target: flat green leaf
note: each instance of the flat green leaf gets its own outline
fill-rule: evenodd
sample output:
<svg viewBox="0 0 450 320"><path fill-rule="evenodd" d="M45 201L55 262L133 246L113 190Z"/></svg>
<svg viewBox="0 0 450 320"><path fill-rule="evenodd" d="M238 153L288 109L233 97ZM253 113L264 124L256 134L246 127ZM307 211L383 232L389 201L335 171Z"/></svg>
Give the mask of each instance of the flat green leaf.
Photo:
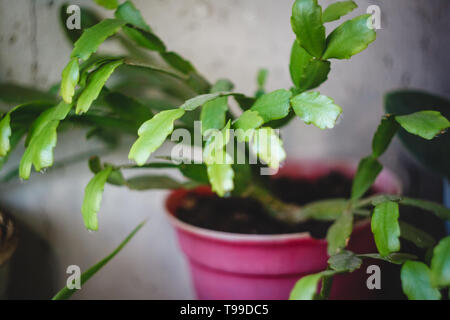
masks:
<svg viewBox="0 0 450 320"><path fill-rule="evenodd" d="M139 190L160 189L175 189L182 188L183 184L175 180L170 177L162 175L143 175L134 177L128 179L126 183L129 188L133 190Z"/></svg>
<svg viewBox="0 0 450 320"><path fill-rule="evenodd" d="M399 127L397 122L396 122L394 117L390 116L389 117L383 118L373 138L372 145L372 156L376 158L382 155L385 151L389 145L393 137L396 133Z"/></svg>
<svg viewBox="0 0 450 320"><path fill-rule="evenodd" d="M179 108L175 109L162 111L154 116L153 118L143 123L139 129L138 133L139 137L133 145L129 153L128 159L136 161L138 165L142 166L147 160L153 152L161 146L167 137L173 130L173 125L175 120L180 118L186 112L182 109Z"/></svg>
<svg viewBox="0 0 450 320"><path fill-rule="evenodd" d="M200 95L199 95L184 102L185 103L180 106L180 108L185 110L188 111L192 111L208 102L217 98L221 96L225 96L229 94L222 92L214 92L216 93L211 93Z"/></svg>
<svg viewBox="0 0 450 320"><path fill-rule="evenodd" d="M220 97L213 100L206 102L203 106L201 111L200 118L202 125L202 134L205 134L208 130L213 129L220 129L224 127L226 122L226 114L228 110L228 97Z"/></svg>
<svg viewBox="0 0 450 320"><path fill-rule="evenodd" d="M350 0L351 1L344 1L336 2L331 4L323 11L322 18L324 23L334 21L339 19L343 16L354 10L357 6L355 2Z"/></svg>
<svg viewBox="0 0 450 320"><path fill-rule="evenodd" d="M281 89L265 94L260 97L251 108L252 111L258 112L259 116L263 118L264 122L266 122L283 118L287 116L289 112L290 107L289 100L292 95L290 91L284 89Z"/></svg>
<svg viewBox="0 0 450 320"><path fill-rule="evenodd" d="M26 133L26 129L25 128L21 128L13 131L9 139L10 149L8 153L4 156L0 156L0 171L2 168L7 162L11 153L11 151L15 149L18 144L25 134ZM10 178L18 176L17 175L17 171L18 170L14 169L14 173L8 173L3 176L0 181L4 181L5 182L9 181Z"/></svg>
<svg viewBox="0 0 450 320"><path fill-rule="evenodd" d="M118 5L118 1L116 0L94 0L97 4L107 9L111 10L116 9Z"/></svg>
<svg viewBox="0 0 450 320"><path fill-rule="evenodd" d="M11 104L13 105L29 103L31 101L45 101L52 102L56 101L56 96L50 93L39 90L34 88L26 87L19 85L11 83L0 83L0 100L6 104Z"/></svg>
<svg viewBox="0 0 450 320"><path fill-rule="evenodd" d="M89 158L88 163L89 168L92 173L96 174L102 170L103 168L101 164L100 159L98 156L93 156Z"/></svg>
<svg viewBox="0 0 450 320"><path fill-rule="evenodd" d="M121 243L115 250L96 264L81 274L80 283L82 287L93 275L95 275L99 271L111 260L120 252L123 248L135 235L143 226L145 224L145 220L137 226ZM66 300L70 298L78 289L68 289L66 285L65 287L56 294L51 300Z"/></svg>
<svg viewBox="0 0 450 320"><path fill-rule="evenodd" d="M327 234L326 239L328 243L327 251L330 256L335 254L339 252L346 247L353 229L353 215L351 210L345 210L337 219L331 226L328 230Z"/></svg>
<svg viewBox="0 0 450 320"><path fill-rule="evenodd" d="M436 241L431 235L403 221L399 221L400 231L400 236L404 239L410 241L420 248L428 248L433 247Z"/></svg>
<svg viewBox="0 0 450 320"><path fill-rule="evenodd" d="M150 50L160 52L165 52L166 48L165 45L160 38L153 33L149 31L136 27L132 25L126 25L121 27L125 34L139 45Z"/></svg>
<svg viewBox="0 0 450 320"><path fill-rule="evenodd" d="M72 98L75 92L75 88L78 83L79 77L79 71L78 58L71 58L71 59L62 72L61 89L61 96L67 104L72 102Z"/></svg>
<svg viewBox="0 0 450 320"><path fill-rule="evenodd" d="M232 91L232 90L234 87L233 83L230 80L226 79L220 79L216 81L216 83L212 86L211 91L211 93L222 92L227 92Z"/></svg>
<svg viewBox="0 0 450 320"><path fill-rule="evenodd" d="M101 21L101 18L97 14L97 13L90 9L85 7L80 7L80 29L68 29L66 24L68 18L72 13L68 14L67 9L71 4L64 4L59 8L59 13L61 28L64 32L71 43L74 43L81 37L83 30L87 29L93 26Z"/></svg>
<svg viewBox="0 0 450 320"><path fill-rule="evenodd" d="M351 197L354 200L358 199L363 196L366 192L372 185L375 181L378 175L382 171L382 166L376 158L370 156L362 159L359 163L356 174L353 181Z"/></svg>
<svg viewBox="0 0 450 320"><path fill-rule="evenodd" d="M83 60L87 60L98 48L100 44L104 42L108 37L116 33L126 22L122 20L116 19L106 19L90 28L85 30L80 38L75 42L73 50L71 54L71 58L77 57Z"/></svg>
<svg viewBox="0 0 450 320"><path fill-rule="evenodd" d="M313 202L306 205L302 207L302 211L305 217L312 219L319 220L332 221L336 220L340 216L341 216L344 211L348 205L348 200L344 199L328 199L326 200L322 200Z"/></svg>
<svg viewBox="0 0 450 320"><path fill-rule="evenodd" d="M3 157L7 155L10 149L10 137L12 132L11 131L10 123L11 119L10 114L8 111L3 117L0 121L0 157Z"/></svg>
<svg viewBox="0 0 450 320"><path fill-rule="evenodd" d="M114 14L116 18L122 20L139 28L147 31L151 31L151 29L147 23L145 21L142 16L140 12L134 5L132 2L128 0L118 6Z"/></svg>
<svg viewBox="0 0 450 320"><path fill-rule="evenodd" d="M98 230L98 219L97 215L100 208L103 195L104 187L107 180L112 171L112 167L108 166L99 172L92 178L88 184L85 189L84 198L81 211L82 211L83 218L85 226L88 230Z"/></svg>
<svg viewBox="0 0 450 320"><path fill-rule="evenodd" d="M264 119L260 116L258 112L250 110L246 110L233 124L235 130L234 132L239 142L245 142L243 141L249 142L253 137L255 133L255 129L260 127L264 123Z"/></svg>
<svg viewBox="0 0 450 320"><path fill-rule="evenodd" d="M328 263L330 268L338 272L352 272L360 268L362 263L362 259L357 256L352 252L347 250L342 250L340 253L333 255L328 259Z"/></svg>
<svg viewBox="0 0 450 320"><path fill-rule="evenodd" d="M234 186L233 182L234 174L231 164L223 163L221 164L207 164L207 172L209 180L211 184L212 190L222 197L229 192L233 190Z"/></svg>
<svg viewBox="0 0 450 320"><path fill-rule="evenodd" d="M205 164L184 164L184 163L179 165L179 169L180 171L185 177L203 184L208 184L209 182L207 170L207 168Z"/></svg>
<svg viewBox="0 0 450 320"><path fill-rule="evenodd" d="M432 140L426 140L418 136L411 134L404 129L400 128L398 135L401 141L412 155L429 169L435 171L441 175L445 176L450 180L450 162L447 160L450 159L450 134L446 134L440 135ZM439 111L445 118L450 119L450 100L444 97L437 96L429 93L415 90L401 90L388 93L385 97L385 109L387 113L398 115L405 115L424 110L434 110Z"/></svg>
<svg viewBox="0 0 450 320"><path fill-rule="evenodd" d="M127 184L127 182L120 169L114 168L108 177L107 182L107 183L118 186L123 186Z"/></svg>
<svg viewBox="0 0 450 320"><path fill-rule="evenodd" d="M315 57L320 58L325 48L325 29L322 22L322 9L316 0L296 0L292 8L291 25L299 43L308 53Z"/></svg>
<svg viewBox="0 0 450 320"><path fill-rule="evenodd" d="M300 92L315 88L317 87L327 79L330 68L330 63L331 62L317 59L312 56L303 48L299 45L298 41L294 41L291 52L290 59L290 64L289 66L291 78L295 86Z"/></svg>
<svg viewBox="0 0 450 320"><path fill-rule="evenodd" d="M281 162L285 160L286 154L284 150L282 140L278 136L274 129L270 127L264 127L255 130L251 144L251 148L255 154L257 154L259 158L265 162L270 168L277 169L279 168Z"/></svg>
<svg viewBox="0 0 450 320"><path fill-rule="evenodd" d="M147 120L153 116L153 114L150 110L150 108L144 105L137 100L131 97L126 95L119 92L112 92L104 95L104 100L108 105L120 118L138 122L140 124L145 120Z"/></svg>
<svg viewBox="0 0 450 320"><path fill-rule="evenodd" d="M183 58L178 54L175 52L162 52L161 55L165 62L176 70L184 74L188 74L192 72L195 72L195 69L191 63Z"/></svg>
<svg viewBox="0 0 450 320"><path fill-rule="evenodd" d="M444 220L450 220L450 209L443 206L443 205L433 202L425 200L411 198L407 197L403 197L400 202L401 205L413 206L424 210L433 212L435 215Z"/></svg>
<svg viewBox="0 0 450 320"><path fill-rule="evenodd" d="M450 236L446 236L448 237L443 238L434 249L433 253L433 257L431 263L431 281L434 287L446 287L450 286Z"/></svg>
<svg viewBox="0 0 450 320"><path fill-rule="evenodd" d="M293 289L290 294L289 300L313 300L317 292L319 282L323 277L335 275L335 271L330 271L326 270L328 271L323 271L319 273L304 276L299 280L296 283Z"/></svg>
<svg viewBox="0 0 450 320"><path fill-rule="evenodd" d="M19 170L19 174L22 179L28 179L31 173L31 168L33 164L36 170L37 171L49 167L53 164L53 149L56 145L57 139L57 129L59 122L65 118L73 105L62 102L57 105L43 112L36 120L31 128L27 138L28 146L20 162Z"/></svg>
<svg viewBox="0 0 450 320"><path fill-rule="evenodd" d="M369 258L381 260L389 262L395 264L402 264L409 260L413 260L417 259L417 256L411 254L401 253L392 253L386 256L382 256L378 253L374 254L368 253L370 254L357 254L358 257L365 258Z"/></svg>
<svg viewBox="0 0 450 320"><path fill-rule="evenodd" d="M336 28L327 38L325 51L323 55L323 59L329 59L333 58L340 59L348 59L352 56L366 49L368 45L376 39L376 32L372 29L368 27L368 20L371 16L370 14L366 14L347 21Z"/></svg>
<svg viewBox="0 0 450 320"><path fill-rule="evenodd" d="M268 70L264 68L258 70L257 79L258 88L261 89L263 89L266 83L268 74Z"/></svg>
<svg viewBox="0 0 450 320"><path fill-rule="evenodd" d="M402 198L402 197L398 195L384 194L378 194L374 196L372 196L370 197L372 206L375 206L383 202L389 201L398 202L403 199ZM365 199L361 200L364 201L364 200Z"/></svg>
<svg viewBox="0 0 450 320"><path fill-rule="evenodd" d="M438 111L426 110L425 111L421 111L407 115L397 116L395 118L400 125L408 132L412 134L417 135L425 139L430 140L450 127L450 121L443 117Z"/></svg>
<svg viewBox="0 0 450 320"><path fill-rule="evenodd" d="M76 109L76 114L81 114L87 112L93 102L98 96L101 90L105 84L108 79L117 67L123 63L123 60L119 60L113 61L105 64L98 68L97 70L93 71L85 88L78 99Z"/></svg>
<svg viewBox="0 0 450 320"><path fill-rule="evenodd" d="M371 227L377 248L381 256L386 256L389 254L400 250L400 242L399 238L400 234L400 228L398 220L399 216L399 208L398 203L389 201L376 205L371 222Z"/></svg>
<svg viewBox="0 0 450 320"><path fill-rule="evenodd" d="M245 131L251 129L255 129L259 127L264 123L264 119L260 116L258 112L251 110L246 110L233 124L234 128L237 129L241 129Z"/></svg>
<svg viewBox="0 0 450 320"><path fill-rule="evenodd" d="M411 300L438 300L442 297L439 291L431 286L430 276L430 272L428 268L425 264L421 262L411 261L407 261L403 266L401 270L401 277L402 287L403 291L407 297Z"/></svg>
<svg viewBox="0 0 450 320"><path fill-rule="evenodd" d="M102 66L106 64L107 63L117 61L118 59L114 57L104 56L92 56L92 57L85 61L79 66L80 71L80 74L79 78L78 85L82 88L86 87L86 83L92 71L97 70Z"/></svg>
<svg viewBox="0 0 450 320"><path fill-rule="evenodd" d="M13 131L21 131L24 129L28 130L30 125L36 118L39 114L49 108L53 104L49 102L45 102L35 101L33 102L25 103L17 106L11 109L0 118L0 157L5 157L11 149L11 142L10 142Z"/></svg>
<svg viewBox="0 0 450 320"><path fill-rule="evenodd" d="M311 123L321 129L332 128L334 127L336 122L342 111L341 107L335 104L332 99L317 92L305 92L296 96L291 99L291 104L296 114L307 124L311 124Z"/></svg>

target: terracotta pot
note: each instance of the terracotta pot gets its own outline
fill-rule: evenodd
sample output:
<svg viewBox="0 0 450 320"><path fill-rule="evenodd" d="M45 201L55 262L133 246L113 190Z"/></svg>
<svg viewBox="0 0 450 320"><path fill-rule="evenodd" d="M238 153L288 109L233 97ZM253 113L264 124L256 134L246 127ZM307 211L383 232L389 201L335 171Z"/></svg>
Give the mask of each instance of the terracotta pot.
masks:
<svg viewBox="0 0 450 320"><path fill-rule="evenodd" d="M312 238L308 233L303 233L272 235L255 235L227 233L200 228L186 223L176 218L175 213L188 192L211 194L209 187L200 187L193 191L179 190L173 191L169 196L166 203L169 220L175 228L181 248L188 260L196 293L199 299L287 299L296 281L303 276L326 269L327 265L327 244L325 240ZM313 180L325 175L333 169L351 177L356 172L356 163L345 161L323 162L325 161L288 161L275 177L286 176ZM331 299L366 299L372 297L373 293L367 289L365 267L348 275L335 276L331 292ZM352 250L359 253L377 252L371 233L369 221L363 221L356 224L348 246ZM376 192L391 193L400 193L400 184L391 172L384 170L379 176L374 186Z"/></svg>

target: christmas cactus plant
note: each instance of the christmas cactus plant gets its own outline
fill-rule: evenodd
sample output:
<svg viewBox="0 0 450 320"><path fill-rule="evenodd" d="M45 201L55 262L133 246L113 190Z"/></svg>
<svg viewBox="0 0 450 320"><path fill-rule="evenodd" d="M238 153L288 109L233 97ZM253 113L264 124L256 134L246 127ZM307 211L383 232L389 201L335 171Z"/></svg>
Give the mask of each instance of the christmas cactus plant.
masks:
<svg viewBox="0 0 450 320"><path fill-rule="evenodd" d="M440 298L440 289L450 286L450 237L442 239L437 245L433 237L399 219L399 210L404 206L415 206L431 212L443 219L450 219L450 211L439 204L395 195L379 195L363 198L383 168L378 159L385 151L399 128L427 140L444 133L450 122L437 111L427 110L409 114L385 114L374 136L371 154L360 161L354 180L350 199L328 199L301 206L285 203L272 194L266 186L267 176L276 171L287 156L277 130L295 118L324 130L333 128L343 109L330 98L315 89L328 79L333 59L348 59L367 48L377 37L369 13L346 21L327 34L326 23L338 20L358 6L352 1L335 2L323 11L317 0L295 0L292 9L291 25L295 36L292 46L289 66L293 87L264 92L266 73L263 69L258 76L258 91L251 97L235 91L231 81L224 79L211 83L202 76L192 64L177 53L169 50L166 45L154 32L131 1L95 1L114 11L114 17L98 21L96 15L83 8L84 22L91 24L81 34L66 30L75 45L62 73L61 82L38 100L20 104L4 113L0 121L0 165L4 163L15 146L25 137L25 148L17 173L23 181L29 179L33 166L38 172L53 165L53 153L59 129L65 129L64 123L77 124L90 128L86 137L97 137L109 143L115 142L123 134L136 136L127 156L133 163L117 164L102 162L100 157L90 157L89 166L94 175L86 187L81 216L87 229L98 230L98 215L105 183L136 190L188 188L209 184L214 192L221 197L232 195L252 198L261 202L272 216L286 223L299 223L309 219L333 221L327 233L329 264L328 270L301 278L291 293L291 299L327 298L333 275L357 270L365 257L403 264L401 277L405 294L410 298ZM370 218L378 253L359 255L345 249L356 217ZM149 158L172 135L176 129L180 134L199 135L200 139L183 139L182 144L202 148L200 159L188 158L197 149L182 147L164 157ZM400 253L400 237L430 249L431 265L416 261L414 256ZM166 176L148 174L125 178L125 170L159 168L179 170L186 179L182 182ZM125 54L118 56L102 56L97 50L106 39L118 40L125 49ZM238 112L230 108L232 98L240 108ZM144 94L149 89L158 93L150 98ZM316 293L320 280L323 284L320 294Z"/></svg>

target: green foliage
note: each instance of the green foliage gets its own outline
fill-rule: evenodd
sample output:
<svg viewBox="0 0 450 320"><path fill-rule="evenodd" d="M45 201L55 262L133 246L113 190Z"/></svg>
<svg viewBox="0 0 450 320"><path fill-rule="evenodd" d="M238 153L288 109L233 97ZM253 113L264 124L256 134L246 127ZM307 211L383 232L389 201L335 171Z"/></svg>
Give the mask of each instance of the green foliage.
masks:
<svg viewBox="0 0 450 320"><path fill-rule="evenodd" d="M353 215L351 210L346 209L336 220L331 226L328 230L327 234L326 239L328 243L327 251L330 256L340 252L344 248L345 248L349 240L353 227Z"/></svg>
<svg viewBox="0 0 450 320"><path fill-rule="evenodd" d="M376 158L382 155L386 150L397 131L399 126L394 117L388 117L383 118L374 135L372 145L372 157Z"/></svg>
<svg viewBox="0 0 450 320"><path fill-rule="evenodd" d="M244 132L250 129L255 129L259 127L264 123L264 119L260 116L258 112L251 110L246 110L233 124L236 129L240 129L244 131ZM248 139L241 138L240 141L243 141Z"/></svg>
<svg viewBox="0 0 450 320"><path fill-rule="evenodd" d="M213 163L207 165L207 172L210 184L211 184L212 190L222 197L234 189L234 185L233 181L234 177L234 172L231 164L225 163Z"/></svg>
<svg viewBox="0 0 450 320"><path fill-rule="evenodd" d="M279 168L281 162L285 160L286 154L283 148L283 144L281 140L276 133L273 128L269 127L263 127L255 130L251 147L254 153L267 164L270 168L277 169Z"/></svg>
<svg viewBox="0 0 450 320"><path fill-rule="evenodd" d="M68 103L72 103L72 98L75 92L75 88L78 83L79 79L79 71L78 58L72 58L67 65L63 70L62 74L61 87L61 98Z"/></svg>
<svg viewBox="0 0 450 320"><path fill-rule="evenodd" d="M296 283L290 295L289 300L312 300L316 297L317 289L318 285L321 279L325 277L334 275L335 271L328 270L318 273L304 276L298 281Z"/></svg>
<svg viewBox="0 0 450 320"><path fill-rule="evenodd" d="M290 62L289 68L292 81L296 87L301 92L318 87L322 83L327 80L328 75L330 71L330 63L331 62L315 58L299 45L298 41L294 41L291 51Z"/></svg>
<svg viewBox="0 0 450 320"><path fill-rule="evenodd" d="M434 249L433 255L431 263L431 282L434 287L446 287L450 286L450 236L446 236L448 237L442 239Z"/></svg>
<svg viewBox="0 0 450 320"><path fill-rule="evenodd" d="M350 0L351 1L344 1L336 2L331 4L323 11L322 18L324 23L331 22L339 19L343 16L354 10L357 6L355 2Z"/></svg>
<svg viewBox="0 0 450 320"><path fill-rule="evenodd" d="M400 231L400 235L402 238L412 242L419 248L429 248L435 246L435 240L432 236L418 228L415 227L403 221L399 221Z"/></svg>
<svg viewBox="0 0 450 320"><path fill-rule="evenodd" d="M299 43L309 54L317 58L320 58L325 48L325 29L322 22L322 9L316 0L296 0L294 3L292 8L291 25Z"/></svg>
<svg viewBox="0 0 450 320"><path fill-rule="evenodd" d="M429 201L425 200L411 198L407 197L403 197L400 201L401 205L413 206L424 210L433 212L436 216L443 220L450 220L450 209L443 206L434 202Z"/></svg>
<svg viewBox="0 0 450 320"><path fill-rule="evenodd" d="M116 19L106 19L90 28L85 30L80 38L75 42L73 50L71 54L71 58L78 58L83 60L87 60L94 52L96 52L101 43L102 43L110 36L116 33L126 22L122 20Z"/></svg>
<svg viewBox="0 0 450 320"><path fill-rule="evenodd" d="M283 118L287 116L289 112L290 107L289 100L292 95L290 91L284 89L281 89L265 94L260 97L253 105L250 110L257 112L262 119L266 122Z"/></svg>
<svg viewBox="0 0 450 320"><path fill-rule="evenodd" d="M408 261L411 260L417 259L417 257L413 255L404 253L392 253L386 256L382 256L379 254L359 254L356 256L363 258L368 258L381 260L389 262L395 264L403 264Z"/></svg>
<svg viewBox="0 0 450 320"><path fill-rule="evenodd" d="M31 167L34 165L36 172L53 165L53 148L55 147L57 139L57 128L61 120L63 120L67 115L72 107L72 105L61 102L59 104L45 111L36 119L31 128L27 138L28 146L21 160L19 170L19 174L22 179L28 179L31 173Z"/></svg>
<svg viewBox="0 0 450 320"><path fill-rule="evenodd" d="M118 0L94 0L97 4L105 8L106 9L112 10L117 8L118 6Z"/></svg>
<svg viewBox="0 0 450 320"><path fill-rule="evenodd" d="M291 99L291 104L296 114L307 124L312 124L321 129L333 128L342 111L341 107L335 104L332 99L317 92L305 92L296 96Z"/></svg>
<svg viewBox="0 0 450 320"><path fill-rule="evenodd" d="M140 190L161 189L175 189L182 188L183 184L167 176L159 175L142 175L129 178L126 183L128 187L132 190Z"/></svg>
<svg viewBox="0 0 450 320"><path fill-rule="evenodd" d="M382 166L376 158L370 156L362 159L359 163L356 174L353 181L351 197L354 201L355 200L363 196L366 192L372 185L375 182L376 178L381 171L382 170Z"/></svg>
<svg viewBox="0 0 450 320"><path fill-rule="evenodd" d="M331 256L328 261L330 268L338 272L352 272L360 268L362 263L362 259L352 252L347 250L343 250L339 253Z"/></svg>
<svg viewBox="0 0 450 320"><path fill-rule="evenodd" d="M178 54L174 52L165 52L161 54L161 56L165 61L168 64L176 70L184 74L190 74L191 72L195 72L195 69L191 63L183 58Z"/></svg>
<svg viewBox="0 0 450 320"><path fill-rule="evenodd" d="M326 199L328 200L323 200L312 202L303 206L302 211L304 216L311 219L329 221L333 221L337 219L344 211L348 206L348 199Z"/></svg>
<svg viewBox="0 0 450 320"><path fill-rule="evenodd" d="M60 11L59 11L61 27L68 39L71 43L75 43L80 37L83 31L84 30L89 28L100 22L101 18L93 11L88 8L84 7L80 7L80 29L71 29L67 28L66 24L68 17L67 9L70 5L66 3L60 7Z"/></svg>
<svg viewBox="0 0 450 320"><path fill-rule="evenodd" d="M55 102L56 98L53 94L46 92L33 88L25 87L21 85L10 83L0 83L0 100L6 104L10 104L14 105L21 104L30 103L30 101Z"/></svg>
<svg viewBox="0 0 450 320"><path fill-rule="evenodd" d="M435 171L443 175L450 179L450 167L448 159L450 158L450 148L446 147L450 144L450 134L443 134L430 141L409 133L400 127L398 134L399 138L413 156L430 169ZM386 112L397 115L405 115L425 110L434 110L439 112L448 119L450 119L450 102L448 99L424 92L412 90L401 90L388 93L385 97L385 108Z"/></svg>
<svg viewBox="0 0 450 320"><path fill-rule="evenodd" d="M185 112L181 107L176 109L163 111L154 116L153 118L143 123L139 129L138 132L139 137L133 145L129 153L128 159L136 161L137 165L143 165L154 151L162 145L166 138L173 130L174 121L180 118Z"/></svg>
<svg viewBox="0 0 450 320"><path fill-rule="evenodd" d="M151 30L150 26L146 23L141 14L136 8L132 2L130 1L125 1L124 3L120 4L114 14L116 18L125 21L130 24L134 25L134 26L146 31L151 31Z"/></svg>
<svg viewBox="0 0 450 320"><path fill-rule="evenodd" d="M421 111L408 115L396 116L396 120L402 127L404 129L410 133L417 135L425 139L430 140L450 127L450 122L437 111L427 110L429 111Z"/></svg>
<svg viewBox="0 0 450 320"><path fill-rule="evenodd" d="M400 226L398 221L399 215L399 207L397 202L388 201L379 204L376 206L372 217L371 226L377 248L381 256L386 256L389 254L400 250Z"/></svg>
<svg viewBox="0 0 450 320"><path fill-rule="evenodd" d="M164 44L161 39L153 33L149 31L142 29L132 25L127 25L122 27L123 32L130 38L134 40L136 44L140 45L144 48L154 51L161 52L165 52L166 48Z"/></svg>
<svg viewBox="0 0 450 320"><path fill-rule="evenodd" d="M0 157L3 157L7 155L10 149L10 140L11 132L10 121L11 119L9 111L0 121Z"/></svg>
<svg viewBox="0 0 450 320"><path fill-rule="evenodd" d="M120 244L118 247L107 256L100 261L89 269L82 273L80 281L81 287L93 276L99 271L111 260L116 256L135 235L144 225L147 221L144 221L137 226ZM66 285L65 287L58 292L51 300L66 300L70 298L78 289L68 289Z"/></svg>
<svg viewBox="0 0 450 320"><path fill-rule="evenodd" d="M94 101L98 96L104 85L115 69L123 63L123 60L120 59L118 60L106 63L93 72L91 74L87 84L78 99L76 107L76 113L81 114L87 112Z"/></svg>
<svg viewBox="0 0 450 320"><path fill-rule="evenodd" d="M108 166L96 174L89 182L85 189L85 193L83 202L82 209L81 209L85 226L89 230L98 230L98 219L97 215L100 208L105 184L113 169L112 167Z"/></svg>
<svg viewBox="0 0 450 320"><path fill-rule="evenodd" d="M369 44L374 41L376 37L376 33L373 29L368 27L367 21L371 16L370 14L366 14L347 21L335 29L327 38L326 45L326 49L323 55L322 59L329 59L333 58L340 59L348 59L352 56L366 49Z"/></svg>
<svg viewBox="0 0 450 320"><path fill-rule="evenodd" d="M202 125L202 133L205 134L208 130L213 129L220 129L225 126L226 118L226 114L228 110L228 97L220 97L213 100L211 100L205 103L202 108L200 118Z"/></svg>
<svg viewBox="0 0 450 320"><path fill-rule="evenodd" d="M217 92L213 92L215 93L212 93L200 95L188 100L179 107L187 111L192 111L208 102L213 100L219 97L229 95L229 93Z"/></svg>
<svg viewBox="0 0 450 320"><path fill-rule="evenodd" d="M430 279L430 272L428 268L425 264L421 262L411 261L407 261L403 266L401 270L401 276L402 286L403 292L407 295L408 299L413 300L436 300L440 299L441 295L438 289L432 287Z"/></svg>

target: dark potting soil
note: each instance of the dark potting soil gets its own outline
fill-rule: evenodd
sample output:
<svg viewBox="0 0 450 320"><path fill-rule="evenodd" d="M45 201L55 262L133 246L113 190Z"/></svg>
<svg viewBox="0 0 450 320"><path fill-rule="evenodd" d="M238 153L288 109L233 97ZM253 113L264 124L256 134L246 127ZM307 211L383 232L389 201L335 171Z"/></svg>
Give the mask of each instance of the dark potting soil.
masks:
<svg viewBox="0 0 450 320"><path fill-rule="evenodd" d="M246 234L285 234L309 231L314 238L324 238L327 230L332 223L312 220L295 225L285 224L269 216L262 205L257 201L252 199L235 197L221 198L215 195L200 195L190 191L176 213L177 217L184 222L203 228L219 231ZM304 205L310 202L331 198L350 198L352 180L338 172L330 172L329 174L314 181L288 178L284 177L271 180L269 187L276 196L285 202ZM370 190L368 194L374 193Z"/></svg>

